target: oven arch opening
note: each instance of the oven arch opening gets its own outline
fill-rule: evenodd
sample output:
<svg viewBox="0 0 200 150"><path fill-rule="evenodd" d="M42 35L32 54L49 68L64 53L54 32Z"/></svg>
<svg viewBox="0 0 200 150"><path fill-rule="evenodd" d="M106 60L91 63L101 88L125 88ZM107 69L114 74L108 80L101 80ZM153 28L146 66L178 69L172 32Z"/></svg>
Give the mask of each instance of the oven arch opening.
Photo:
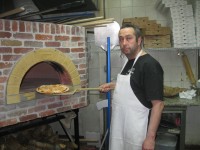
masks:
<svg viewBox="0 0 200 150"><path fill-rule="evenodd" d="M30 70L39 65L44 65L44 64L50 67L55 70L55 65L57 70L59 68L62 73L60 73L61 77L57 77L59 78L61 83L70 82L72 86L80 86L80 76L77 69L75 64L73 62L68 55L65 54L58 50L50 48L42 48L44 49L40 49L32 51L21 57L20 59L15 65L10 73L7 83L6 96L7 104L19 103L21 101L20 100L19 96L17 96L20 92L20 88L23 83L24 78ZM62 77L64 76L68 77L66 78Z"/></svg>

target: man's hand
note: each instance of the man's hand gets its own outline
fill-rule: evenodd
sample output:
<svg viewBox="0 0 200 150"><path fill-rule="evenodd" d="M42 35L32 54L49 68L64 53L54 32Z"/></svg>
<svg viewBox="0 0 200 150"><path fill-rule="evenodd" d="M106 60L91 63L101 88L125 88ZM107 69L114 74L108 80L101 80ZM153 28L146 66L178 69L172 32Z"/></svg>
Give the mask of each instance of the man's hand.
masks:
<svg viewBox="0 0 200 150"><path fill-rule="evenodd" d="M154 150L155 148L155 140L151 138L149 138L147 137L144 141L142 148L142 150Z"/></svg>
<svg viewBox="0 0 200 150"><path fill-rule="evenodd" d="M102 86L99 86L101 92L107 92L114 89L115 87L115 83L111 82L110 83L106 83L101 85Z"/></svg>

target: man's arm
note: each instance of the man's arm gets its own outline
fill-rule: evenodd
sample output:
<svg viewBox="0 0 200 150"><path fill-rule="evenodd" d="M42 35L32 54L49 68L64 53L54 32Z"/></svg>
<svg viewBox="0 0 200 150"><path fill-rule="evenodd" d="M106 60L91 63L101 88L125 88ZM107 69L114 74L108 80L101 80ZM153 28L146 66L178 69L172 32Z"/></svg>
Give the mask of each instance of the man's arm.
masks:
<svg viewBox="0 0 200 150"><path fill-rule="evenodd" d="M158 127L159 126L162 113L164 106L164 102L160 100L153 100L151 101L152 103L152 109L151 111L149 124L147 132L146 138L143 144L143 150L154 150L155 146L155 142L156 134Z"/></svg>

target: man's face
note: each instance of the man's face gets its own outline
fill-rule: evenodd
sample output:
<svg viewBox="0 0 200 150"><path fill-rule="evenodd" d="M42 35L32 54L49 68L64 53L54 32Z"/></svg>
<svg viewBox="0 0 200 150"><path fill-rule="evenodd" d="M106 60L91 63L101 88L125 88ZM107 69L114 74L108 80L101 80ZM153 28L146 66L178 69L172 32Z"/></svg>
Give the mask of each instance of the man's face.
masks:
<svg viewBox="0 0 200 150"><path fill-rule="evenodd" d="M124 28L120 30L119 33L119 43L122 53L123 53L129 58L134 57L135 52L139 49L137 48L140 48L141 38L140 36L137 42L136 39L135 32L133 28Z"/></svg>

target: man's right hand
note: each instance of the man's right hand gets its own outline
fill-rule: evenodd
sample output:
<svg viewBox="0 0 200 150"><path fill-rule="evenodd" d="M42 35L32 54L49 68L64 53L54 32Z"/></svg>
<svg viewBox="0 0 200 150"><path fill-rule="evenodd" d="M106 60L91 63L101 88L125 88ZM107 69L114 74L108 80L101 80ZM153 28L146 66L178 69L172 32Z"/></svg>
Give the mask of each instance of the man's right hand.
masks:
<svg viewBox="0 0 200 150"><path fill-rule="evenodd" d="M112 82L108 83L105 83L99 86L101 92L107 92L114 89L116 84Z"/></svg>

